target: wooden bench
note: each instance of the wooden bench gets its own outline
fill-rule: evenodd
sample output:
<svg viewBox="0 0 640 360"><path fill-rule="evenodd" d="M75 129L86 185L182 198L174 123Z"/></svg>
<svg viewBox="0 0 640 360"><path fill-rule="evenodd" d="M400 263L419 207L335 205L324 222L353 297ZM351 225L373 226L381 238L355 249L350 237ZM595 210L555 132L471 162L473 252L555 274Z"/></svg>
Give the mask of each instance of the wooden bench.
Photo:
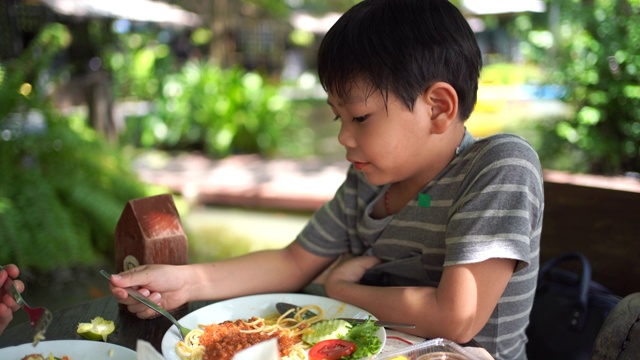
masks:
<svg viewBox="0 0 640 360"><path fill-rule="evenodd" d="M541 262L566 252L575 251L583 253L592 264L592 279L606 286L619 295L623 296L640 291L640 181L630 178L614 178L586 175L571 175L559 172L545 171L545 210L543 228L541 238Z"/></svg>

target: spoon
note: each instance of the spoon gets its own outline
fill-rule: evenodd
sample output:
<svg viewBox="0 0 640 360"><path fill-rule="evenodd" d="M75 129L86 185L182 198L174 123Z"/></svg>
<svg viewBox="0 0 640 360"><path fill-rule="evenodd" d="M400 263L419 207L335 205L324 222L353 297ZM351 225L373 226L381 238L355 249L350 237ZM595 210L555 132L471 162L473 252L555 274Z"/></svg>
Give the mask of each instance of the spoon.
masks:
<svg viewBox="0 0 640 360"><path fill-rule="evenodd" d="M191 330L183 326L168 312L164 309L153 302L136 290L130 287L124 288L130 296L131 296L145 305L159 313L167 318L179 329L181 334L181 338L184 339ZM104 270L100 270L101 274L110 281L111 279L111 274L110 274Z"/></svg>
<svg viewBox="0 0 640 360"><path fill-rule="evenodd" d="M295 309L296 310L287 315L287 317L293 317L296 311L298 311L301 307L296 305L282 302L277 302L276 307L277 311L281 314L285 313L291 309ZM396 328L415 328L415 324L398 323L388 322L384 321L374 320L374 325L383 327ZM355 324L360 324L365 322L369 319L343 318L337 318L340 320L344 320L350 323ZM302 317L306 319L317 316L315 313L309 310L306 310Z"/></svg>

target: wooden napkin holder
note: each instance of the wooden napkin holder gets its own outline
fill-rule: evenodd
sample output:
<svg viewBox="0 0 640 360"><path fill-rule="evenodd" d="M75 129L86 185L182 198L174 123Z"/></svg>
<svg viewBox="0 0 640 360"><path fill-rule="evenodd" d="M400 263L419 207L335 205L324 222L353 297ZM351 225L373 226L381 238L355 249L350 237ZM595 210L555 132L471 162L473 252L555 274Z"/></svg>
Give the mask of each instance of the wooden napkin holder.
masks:
<svg viewBox="0 0 640 360"><path fill-rule="evenodd" d="M117 272L121 272L143 264L169 264L180 265L188 263L188 242L177 210L172 196L168 193L154 196L130 200L126 205L117 224L115 232L115 263Z"/></svg>

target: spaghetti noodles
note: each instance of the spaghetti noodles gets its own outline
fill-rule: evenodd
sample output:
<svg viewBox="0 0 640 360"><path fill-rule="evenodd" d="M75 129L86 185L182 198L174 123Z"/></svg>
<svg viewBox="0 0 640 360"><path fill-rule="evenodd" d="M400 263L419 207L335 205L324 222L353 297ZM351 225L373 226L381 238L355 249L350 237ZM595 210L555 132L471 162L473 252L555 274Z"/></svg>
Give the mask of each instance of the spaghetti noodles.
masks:
<svg viewBox="0 0 640 360"><path fill-rule="evenodd" d="M306 359L305 351L309 347L302 341L301 336L309 331L309 326L325 318L322 308L315 305L310 305L298 309L297 311L293 309L281 315L272 315L264 318L254 317L250 319L243 319L232 321L226 321L218 324L200 325L189 333L184 339L176 344L176 353L181 360L208 360L212 359L221 360L231 359L239 351L263 341L273 338L277 338L281 359L291 360ZM316 316L305 318L306 311L316 312ZM293 317L288 317L293 313Z"/></svg>

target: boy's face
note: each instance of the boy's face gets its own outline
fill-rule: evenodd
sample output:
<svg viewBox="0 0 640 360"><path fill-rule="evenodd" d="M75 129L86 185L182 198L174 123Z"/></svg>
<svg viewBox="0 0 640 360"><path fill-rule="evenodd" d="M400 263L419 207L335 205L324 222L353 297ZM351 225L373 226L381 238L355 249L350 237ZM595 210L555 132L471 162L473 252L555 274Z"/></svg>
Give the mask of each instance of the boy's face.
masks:
<svg viewBox="0 0 640 360"><path fill-rule="evenodd" d="M408 110L393 94L389 94L388 102L386 108L382 94L378 91L369 91L370 87L361 82L356 82L345 98L340 98L330 91L328 95L328 102L341 125L338 140L345 147L347 160L366 176L369 182L375 185L406 181L413 182L417 185L423 185L441 170L443 141L443 134L434 134L431 120L432 108L425 100L425 96L419 96L412 111Z"/></svg>

